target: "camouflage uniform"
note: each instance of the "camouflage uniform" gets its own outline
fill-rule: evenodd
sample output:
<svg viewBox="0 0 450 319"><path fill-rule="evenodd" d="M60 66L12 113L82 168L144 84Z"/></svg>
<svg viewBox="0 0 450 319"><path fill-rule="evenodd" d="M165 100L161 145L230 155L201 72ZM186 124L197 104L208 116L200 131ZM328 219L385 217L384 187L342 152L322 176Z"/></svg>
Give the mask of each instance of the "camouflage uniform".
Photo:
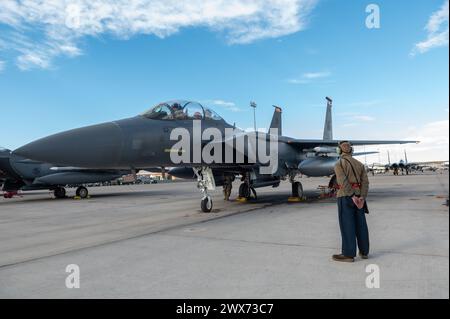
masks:
<svg viewBox="0 0 450 319"><path fill-rule="evenodd" d="M233 178L232 176L226 175L224 178L223 192L224 194L224 200L228 201L231 195Z"/></svg>

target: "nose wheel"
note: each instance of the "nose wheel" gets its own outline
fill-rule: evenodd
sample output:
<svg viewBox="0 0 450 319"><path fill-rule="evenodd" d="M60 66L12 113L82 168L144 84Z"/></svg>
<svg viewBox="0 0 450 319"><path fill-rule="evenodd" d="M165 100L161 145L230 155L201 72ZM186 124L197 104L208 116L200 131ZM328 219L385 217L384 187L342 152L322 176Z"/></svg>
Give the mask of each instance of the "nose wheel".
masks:
<svg viewBox="0 0 450 319"><path fill-rule="evenodd" d="M201 210L206 213L207 213L211 212L213 207L213 203L211 197L209 196L205 196L201 201Z"/></svg>
<svg viewBox="0 0 450 319"><path fill-rule="evenodd" d="M215 183L214 176L211 169L206 167L202 167L200 168L193 168L194 172L197 177L198 182L197 186L200 190L203 196L201 202L201 208L202 212L206 213L210 213L213 208L213 202L210 195L208 194L208 190L215 190Z"/></svg>

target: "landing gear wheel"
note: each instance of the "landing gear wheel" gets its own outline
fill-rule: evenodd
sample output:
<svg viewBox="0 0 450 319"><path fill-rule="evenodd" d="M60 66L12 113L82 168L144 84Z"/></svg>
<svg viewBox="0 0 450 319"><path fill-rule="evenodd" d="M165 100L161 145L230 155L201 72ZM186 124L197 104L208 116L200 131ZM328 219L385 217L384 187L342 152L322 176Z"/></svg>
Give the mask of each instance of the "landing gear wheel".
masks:
<svg viewBox="0 0 450 319"><path fill-rule="evenodd" d="M81 197L79 198L86 199L88 197L89 193L87 188L82 186L80 187L78 187L76 191L76 196Z"/></svg>
<svg viewBox="0 0 450 319"><path fill-rule="evenodd" d="M292 183L292 197L299 198L303 198L303 187L301 183L299 182L296 182Z"/></svg>
<svg viewBox="0 0 450 319"><path fill-rule="evenodd" d="M336 175L333 175L330 180L329 183L328 188L331 189L336 189L338 188L337 179Z"/></svg>
<svg viewBox="0 0 450 319"><path fill-rule="evenodd" d="M54 196L58 199L62 199L66 197L66 192L65 188L61 187L54 190Z"/></svg>
<svg viewBox="0 0 450 319"><path fill-rule="evenodd" d="M202 212L207 213L211 212L213 207L213 203L211 198L209 194L208 195L208 190L215 190L216 186L214 176L211 168L207 167L194 167L193 170L197 178L197 186L199 190L200 190L202 194L201 207Z"/></svg>
<svg viewBox="0 0 450 319"><path fill-rule="evenodd" d="M251 196L251 190L248 184L244 183L242 183L239 188L239 197L249 199Z"/></svg>
<svg viewBox="0 0 450 319"><path fill-rule="evenodd" d="M207 196L201 200L201 210L206 213L207 213L211 212L213 207L213 203L211 197Z"/></svg>

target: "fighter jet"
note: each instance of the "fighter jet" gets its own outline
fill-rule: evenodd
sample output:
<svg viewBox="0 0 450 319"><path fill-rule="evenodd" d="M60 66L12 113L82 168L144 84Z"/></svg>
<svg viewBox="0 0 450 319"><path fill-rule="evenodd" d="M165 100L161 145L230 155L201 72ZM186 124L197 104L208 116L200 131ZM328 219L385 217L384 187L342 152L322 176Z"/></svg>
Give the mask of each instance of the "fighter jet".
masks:
<svg viewBox="0 0 450 319"><path fill-rule="evenodd" d="M130 172L131 171L103 170L89 170L80 168L68 167L56 167L51 164L39 162L25 158L12 154L10 150L0 148L0 177L3 181L2 186L3 196L10 199L20 191L26 191L48 189L53 191L55 197L59 199L66 197L66 191L64 187L67 185L79 185L75 194L81 198L88 198L88 189L82 185L88 183L104 182L116 179Z"/></svg>
<svg viewBox="0 0 450 319"><path fill-rule="evenodd" d="M203 212L211 212L213 205L209 191L214 190L216 185L216 178L238 174L242 176L242 183L238 191L241 197L248 198L254 188L269 186L276 187L281 181L287 179L292 183L292 197L299 197L303 192L302 184L295 178L300 174L311 176L333 176L333 168L339 157L335 151L339 141L332 138L331 113L332 101L328 98L327 117L323 139L297 139L282 135L282 110L279 106L275 108L269 132L245 132L229 124L211 109L197 102L178 100L160 103L140 115L121 120L76 129L49 136L26 145L14 151L14 154L40 161L54 163L58 165L98 169L119 169L136 170L147 167L191 167L198 180L198 187L202 193L201 208ZM354 146L367 145L417 143L416 141L349 140ZM264 151L275 154L275 158L270 157L271 161L267 161ZM182 143L184 134L189 135L189 143ZM233 134L230 138L230 130ZM206 158L205 153L210 156Z"/></svg>
<svg viewBox="0 0 450 319"><path fill-rule="evenodd" d="M409 162L408 159L406 150L404 150L404 159L402 159L397 163L392 163L391 165L390 158L390 154L388 150L388 161L389 163L385 166L387 170L393 170L395 175L398 175L398 171L401 171L402 175L406 174L407 176L412 171L419 171L424 172L425 170L436 171L438 168L435 166L446 162L444 161L435 161L413 162Z"/></svg>

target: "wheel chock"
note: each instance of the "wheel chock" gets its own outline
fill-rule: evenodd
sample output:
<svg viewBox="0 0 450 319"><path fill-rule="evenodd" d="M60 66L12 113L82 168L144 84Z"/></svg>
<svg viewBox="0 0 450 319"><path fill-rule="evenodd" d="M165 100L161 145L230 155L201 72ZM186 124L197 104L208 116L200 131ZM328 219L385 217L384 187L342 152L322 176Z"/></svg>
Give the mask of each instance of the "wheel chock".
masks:
<svg viewBox="0 0 450 319"><path fill-rule="evenodd" d="M302 202L306 199L303 197L292 197L292 196L288 198L288 202L291 203L297 203Z"/></svg>
<svg viewBox="0 0 450 319"><path fill-rule="evenodd" d="M76 200L81 200L83 199L79 196L74 196L73 199ZM91 197L92 196L88 196L84 199L90 199Z"/></svg>

